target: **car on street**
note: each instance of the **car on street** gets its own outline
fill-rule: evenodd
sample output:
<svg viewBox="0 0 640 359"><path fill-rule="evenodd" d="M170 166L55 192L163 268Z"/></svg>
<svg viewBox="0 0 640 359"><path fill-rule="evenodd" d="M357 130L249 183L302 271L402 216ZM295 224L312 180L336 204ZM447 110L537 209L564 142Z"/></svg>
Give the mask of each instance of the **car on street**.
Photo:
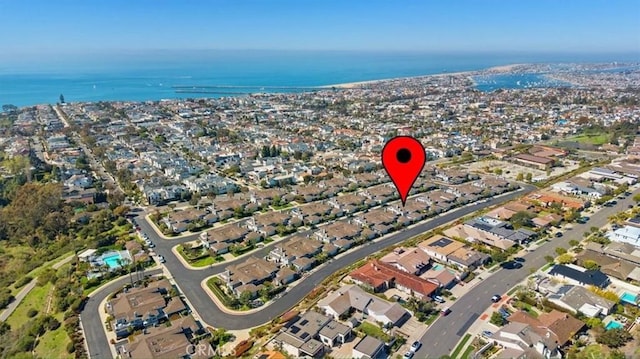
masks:
<svg viewBox="0 0 640 359"><path fill-rule="evenodd" d="M158 257L158 261L161 263L165 263L166 261L167 260L163 257L165 256L159 255Z"/></svg>
<svg viewBox="0 0 640 359"><path fill-rule="evenodd" d="M482 330L482 335L485 337L490 337L494 334L490 331L484 330L483 332Z"/></svg>
<svg viewBox="0 0 640 359"><path fill-rule="evenodd" d="M150 242L146 242L147 247L150 248L155 248L155 244L153 242L149 241Z"/></svg>
<svg viewBox="0 0 640 359"><path fill-rule="evenodd" d="M513 264L513 268L518 269L522 268L523 266L524 265L520 262L514 262Z"/></svg>
<svg viewBox="0 0 640 359"><path fill-rule="evenodd" d="M448 308L450 307L446 307L441 310L441 314L442 316L446 316L452 311Z"/></svg>
<svg viewBox="0 0 640 359"><path fill-rule="evenodd" d="M501 300L501 295L497 294L494 294L491 299L493 303L494 302L495 303Z"/></svg>
<svg viewBox="0 0 640 359"><path fill-rule="evenodd" d="M402 358L405 359L411 359L413 357L414 353L415 352L409 351L405 353L404 354Z"/></svg>
<svg viewBox="0 0 640 359"><path fill-rule="evenodd" d="M555 235L555 237L559 238L563 236L563 233L561 232L556 232Z"/></svg>
<svg viewBox="0 0 640 359"><path fill-rule="evenodd" d="M414 341L411 346L410 349L410 351L415 352L420 348L422 344L418 341Z"/></svg>
<svg viewBox="0 0 640 359"><path fill-rule="evenodd" d="M525 259L521 257L516 257L515 256L514 261L520 263L525 262Z"/></svg>

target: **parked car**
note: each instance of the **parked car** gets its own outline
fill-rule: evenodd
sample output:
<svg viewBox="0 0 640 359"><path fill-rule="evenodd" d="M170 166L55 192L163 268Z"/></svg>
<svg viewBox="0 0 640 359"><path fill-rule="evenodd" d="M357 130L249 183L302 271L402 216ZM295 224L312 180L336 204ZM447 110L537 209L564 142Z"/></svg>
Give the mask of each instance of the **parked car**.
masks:
<svg viewBox="0 0 640 359"><path fill-rule="evenodd" d="M418 341L414 341L411 346L409 350L415 353L420 348L422 344Z"/></svg>
<svg viewBox="0 0 640 359"><path fill-rule="evenodd" d="M494 334L490 331L484 330L482 333L483 336L488 337L490 337Z"/></svg>
<svg viewBox="0 0 640 359"><path fill-rule="evenodd" d="M515 256L514 261L522 263L523 262L525 262L525 259L521 257L516 257Z"/></svg>
<svg viewBox="0 0 640 359"><path fill-rule="evenodd" d="M559 238L563 236L563 233L561 232L556 232L555 235L555 237Z"/></svg>
<svg viewBox="0 0 640 359"><path fill-rule="evenodd" d="M409 351L405 353L404 354L402 358L405 359L411 359L413 357L414 353L415 352Z"/></svg>
<svg viewBox="0 0 640 359"><path fill-rule="evenodd" d="M432 298L438 303L445 303L444 297L443 299L441 296L436 296Z"/></svg>
<svg viewBox="0 0 640 359"><path fill-rule="evenodd" d="M159 255L158 257L158 261L161 263L165 263L166 261L164 257L165 256Z"/></svg>
<svg viewBox="0 0 640 359"><path fill-rule="evenodd" d="M451 311L449 307L446 307L441 310L441 315L444 316L448 315Z"/></svg>
<svg viewBox="0 0 640 359"><path fill-rule="evenodd" d="M497 294L494 294L491 299L492 301L492 302L496 303L500 301L501 299L501 295Z"/></svg>

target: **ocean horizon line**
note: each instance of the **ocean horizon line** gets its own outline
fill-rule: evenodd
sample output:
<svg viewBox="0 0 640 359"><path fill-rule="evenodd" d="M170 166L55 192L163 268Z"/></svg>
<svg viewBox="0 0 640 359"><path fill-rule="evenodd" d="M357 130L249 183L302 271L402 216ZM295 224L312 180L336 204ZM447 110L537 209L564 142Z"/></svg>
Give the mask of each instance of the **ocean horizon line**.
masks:
<svg viewBox="0 0 640 359"><path fill-rule="evenodd" d="M269 56L246 56L238 55L203 58L196 56L148 60L123 58L119 61L87 61L79 60L75 62L55 61L46 66L40 66L27 63L15 68L0 64L0 104L12 104L19 107L56 103L61 93L68 102L126 101L156 101L161 99L203 97L221 97L266 92L270 93L291 92L304 88L328 89L333 88L348 88L367 83L428 76L475 72L501 66L510 66L514 64L601 63L640 63L640 58L589 58L581 56L563 58L542 56L533 58L517 56L424 55L414 52L406 55L351 52L339 54L335 52L321 56L316 52L295 52L295 56L271 51ZM176 86L189 87L218 86L221 90L202 93L198 96L186 96L190 92L195 94L199 91L176 90ZM222 91L223 86L258 90L256 91ZM270 87L276 91L267 91Z"/></svg>

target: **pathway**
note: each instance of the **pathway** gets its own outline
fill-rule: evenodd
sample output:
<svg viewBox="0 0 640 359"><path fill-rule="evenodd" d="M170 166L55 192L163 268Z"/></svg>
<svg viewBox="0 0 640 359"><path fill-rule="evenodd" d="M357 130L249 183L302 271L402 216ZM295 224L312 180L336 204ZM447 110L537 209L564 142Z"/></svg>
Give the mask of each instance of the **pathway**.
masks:
<svg viewBox="0 0 640 359"><path fill-rule="evenodd" d="M24 298L35 286L37 282L37 278L34 278L17 294L14 301L10 303L0 315L0 321L6 321L8 317L12 314ZM73 259L75 255L71 255L52 265L52 269L57 269L63 265L69 262Z"/></svg>

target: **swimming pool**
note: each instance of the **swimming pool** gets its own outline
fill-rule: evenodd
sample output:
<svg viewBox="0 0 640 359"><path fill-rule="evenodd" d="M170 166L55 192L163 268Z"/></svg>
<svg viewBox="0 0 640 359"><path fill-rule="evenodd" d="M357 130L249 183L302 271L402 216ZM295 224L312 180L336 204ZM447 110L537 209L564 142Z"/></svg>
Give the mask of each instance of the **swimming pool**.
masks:
<svg viewBox="0 0 640 359"><path fill-rule="evenodd" d="M613 320L608 323L607 324L605 328L607 330L622 328L623 328L623 324L618 322L614 320Z"/></svg>
<svg viewBox="0 0 640 359"><path fill-rule="evenodd" d="M443 269L443 266L440 264L437 263L433 265L432 268L432 269L437 271L438 270Z"/></svg>
<svg viewBox="0 0 640 359"><path fill-rule="evenodd" d="M101 256L102 262L106 265L111 269L117 268L121 267L119 261L129 259L121 253L123 252L109 252L107 253L106 253Z"/></svg>
<svg viewBox="0 0 640 359"><path fill-rule="evenodd" d="M628 292L624 292L620 298L621 300L622 301L630 304L637 305L637 296L629 293Z"/></svg>

